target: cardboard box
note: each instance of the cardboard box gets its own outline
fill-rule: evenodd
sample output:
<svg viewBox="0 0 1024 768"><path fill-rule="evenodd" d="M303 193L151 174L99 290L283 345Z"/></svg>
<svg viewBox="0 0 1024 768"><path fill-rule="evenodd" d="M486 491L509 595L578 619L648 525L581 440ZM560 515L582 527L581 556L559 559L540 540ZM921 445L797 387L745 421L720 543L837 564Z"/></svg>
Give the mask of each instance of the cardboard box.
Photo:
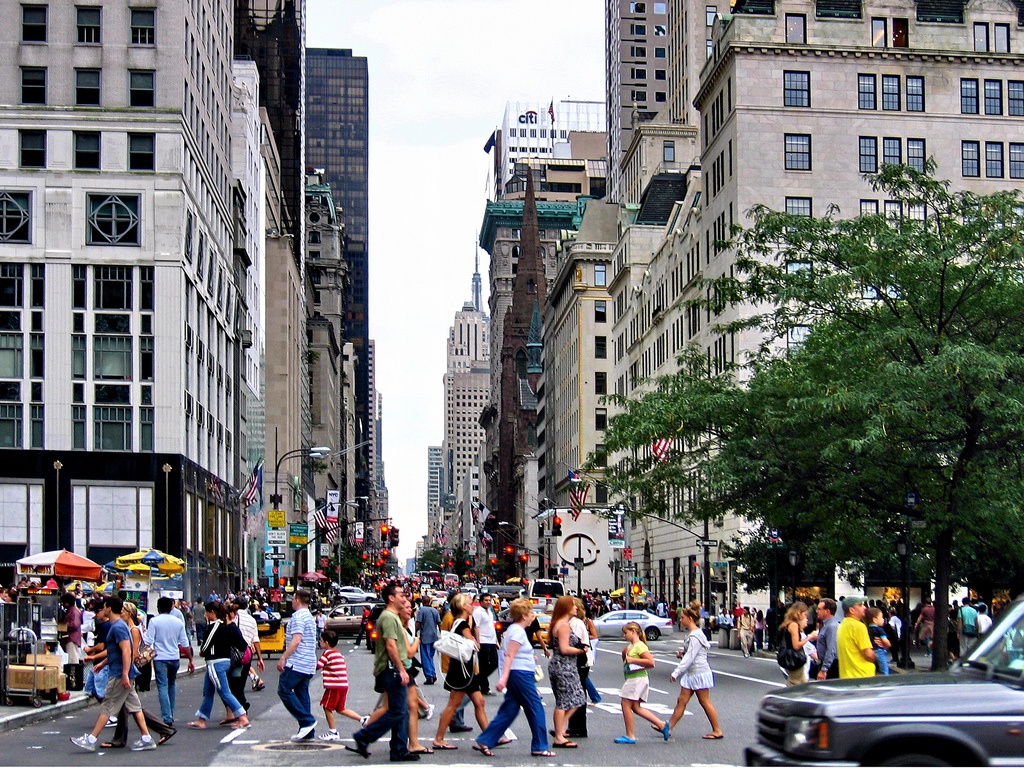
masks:
<svg viewBox="0 0 1024 768"><path fill-rule="evenodd" d="M33 687L33 672L35 672L35 688L40 691L51 690L58 687L58 678L63 676L61 672L57 667L47 666L10 665L8 669L7 688L30 691Z"/></svg>
<svg viewBox="0 0 1024 768"><path fill-rule="evenodd" d="M28 666L36 665L56 668L61 671L63 664L60 656L56 654L27 654L25 665Z"/></svg>

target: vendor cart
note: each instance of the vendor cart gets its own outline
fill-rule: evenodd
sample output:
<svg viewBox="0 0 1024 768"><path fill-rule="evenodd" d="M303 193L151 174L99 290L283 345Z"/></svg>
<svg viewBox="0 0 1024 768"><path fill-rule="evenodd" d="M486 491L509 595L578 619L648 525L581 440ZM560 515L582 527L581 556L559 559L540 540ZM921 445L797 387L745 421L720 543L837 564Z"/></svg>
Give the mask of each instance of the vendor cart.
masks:
<svg viewBox="0 0 1024 768"><path fill-rule="evenodd" d="M3 703L8 706L12 706L14 697L27 697L34 707L40 707L44 697L55 704L60 693L62 673L59 663L59 658L45 653L45 643L39 642L35 632L26 627L15 627L0 648L0 664L3 674ZM51 657L57 662L48 663Z"/></svg>
<svg viewBox="0 0 1024 768"><path fill-rule="evenodd" d="M268 658L271 652L282 653L285 648L285 628L284 624L280 618L272 617L266 620L258 622L257 626L261 653Z"/></svg>

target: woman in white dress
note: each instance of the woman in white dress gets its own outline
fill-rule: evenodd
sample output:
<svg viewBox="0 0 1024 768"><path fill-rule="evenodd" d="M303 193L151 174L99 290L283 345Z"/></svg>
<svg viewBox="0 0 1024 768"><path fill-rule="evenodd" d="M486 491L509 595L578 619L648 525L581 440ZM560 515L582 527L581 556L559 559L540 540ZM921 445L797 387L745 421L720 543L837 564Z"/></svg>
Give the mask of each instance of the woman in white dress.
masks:
<svg viewBox="0 0 1024 768"><path fill-rule="evenodd" d="M712 728L711 732L703 736L704 739L715 740L725 738L719 723L717 712L710 699L710 689L714 687L714 677L708 662L707 655L710 644L703 632L697 627L701 617L695 610L689 608L683 610L679 618L684 630L689 632L683 649L676 654L681 660L670 676L671 681L679 680L681 688L673 713L669 721L669 730L673 729L684 715L686 707L695 692Z"/></svg>

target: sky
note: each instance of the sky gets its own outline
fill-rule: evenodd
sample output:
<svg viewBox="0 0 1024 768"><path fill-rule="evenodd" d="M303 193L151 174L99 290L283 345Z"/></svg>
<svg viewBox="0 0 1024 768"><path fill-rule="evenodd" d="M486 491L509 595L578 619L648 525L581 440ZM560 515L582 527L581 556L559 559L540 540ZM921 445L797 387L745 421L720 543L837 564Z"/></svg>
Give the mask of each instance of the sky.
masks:
<svg viewBox="0 0 1024 768"><path fill-rule="evenodd" d="M427 533L427 446L441 444L443 436L443 388L447 335L457 311L470 299L477 236L487 200L487 174L492 158L482 150L493 129L500 127L507 101L604 100L603 1L594 0L307 0L307 47L348 49L369 61L369 215L370 337L376 340L377 386L383 401L383 455L392 521L401 531L400 564L413 555L416 540ZM489 256L478 249L486 310Z"/></svg>

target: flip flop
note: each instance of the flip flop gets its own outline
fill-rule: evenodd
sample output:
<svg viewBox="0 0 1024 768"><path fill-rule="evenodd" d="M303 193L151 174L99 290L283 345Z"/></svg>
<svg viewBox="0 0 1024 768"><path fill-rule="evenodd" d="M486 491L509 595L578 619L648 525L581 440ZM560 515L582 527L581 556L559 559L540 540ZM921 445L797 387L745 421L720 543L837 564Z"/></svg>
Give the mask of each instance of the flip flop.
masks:
<svg viewBox="0 0 1024 768"><path fill-rule="evenodd" d="M245 729L251 726L251 722L243 724L236 722L230 726L231 729L236 730Z"/></svg>
<svg viewBox="0 0 1024 768"><path fill-rule="evenodd" d="M573 749L578 748L578 744L571 741L567 741L561 743L553 742L553 746L560 748L564 748Z"/></svg>
<svg viewBox="0 0 1024 768"><path fill-rule="evenodd" d="M512 743L512 740L507 738L501 738L497 743L497 745L506 745Z"/></svg>
<svg viewBox="0 0 1024 768"><path fill-rule="evenodd" d="M433 743L432 745L434 750L457 750L459 746L448 744L441 744Z"/></svg>
<svg viewBox="0 0 1024 768"><path fill-rule="evenodd" d="M192 721L187 723L187 727L199 730L203 730L207 728L205 721Z"/></svg>
<svg viewBox="0 0 1024 768"><path fill-rule="evenodd" d="M708 740L718 740L724 738L724 734L720 735L708 734L702 737L703 739Z"/></svg>
<svg viewBox="0 0 1024 768"><path fill-rule="evenodd" d="M410 753L415 754L433 754L435 750L431 749L421 749L419 750L410 750Z"/></svg>
<svg viewBox="0 0 1024 768"><path fill-rule="evenodd" d="M234 723L238 720L237 716L232 718L228 718L222 719L219 723L220 726L230 725L230 724Z"/></svg>
<svg viewBox="0 0 1024 768"><path fill-rule="evenodd" d="M487 757L495 757L494 752L489 748L485 746L478 744L474 744L472 749L479 752L483 755Z"/></svg>
<svg viewBox="0 0 1024 768"><path fill-rule="evenodd" d="M555 757L556 753L549 750L537 752L531 752L531 756L544 757Z"/></svg>

